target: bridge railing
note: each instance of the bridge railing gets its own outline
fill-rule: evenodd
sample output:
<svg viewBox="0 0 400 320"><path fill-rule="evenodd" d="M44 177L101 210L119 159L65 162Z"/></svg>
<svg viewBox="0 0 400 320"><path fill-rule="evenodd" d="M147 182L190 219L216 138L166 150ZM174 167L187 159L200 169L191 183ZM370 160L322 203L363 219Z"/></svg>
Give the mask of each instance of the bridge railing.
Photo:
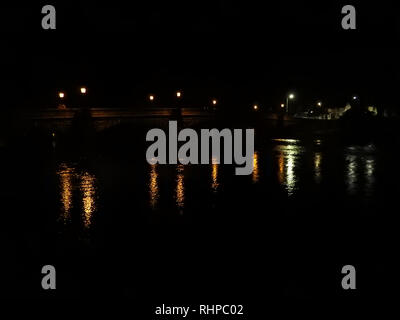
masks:
<svg viewBox="0 0 400 320"><path fill-rule="evenodd" d="M172 116L176 108L172 107L151 107L147 108L90 108L91 114L93 118L113 118L136 117L168 117ZM26 110L22 113L26 116L33 119L68 119L73 118L75 114L80 108L75 107L64 109L46 108L35 110ZM208 116L210 113L200 108L187 108L181 108L182 116Z"/></svg>

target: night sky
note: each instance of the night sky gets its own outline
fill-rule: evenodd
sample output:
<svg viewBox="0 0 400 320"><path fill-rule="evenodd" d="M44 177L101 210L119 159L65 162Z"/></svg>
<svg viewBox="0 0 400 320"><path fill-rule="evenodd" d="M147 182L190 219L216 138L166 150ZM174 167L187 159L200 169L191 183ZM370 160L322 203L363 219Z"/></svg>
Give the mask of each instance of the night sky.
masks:
<svg viewBox="0 0 400 320"><path fill-rule="evenodd" d="M101 107L143 107L147 94L155 93L160 104L169 105L173 104L173 94L178 88L184 92L184 103L190 106L201 106L214 96L230 108L240 108L255 101L269 107L279 105L289 90L294 90L298 96L297 103L305 105L321 98L328 106L342 107L352 94L358 94L363 104L374 104L394 108L398 107L396 94L400 78L399 63L399 18L392 1L371 2L319 1L281 1L274 4L266 1L218 1L146 1L141 4L115 1L104 4L86 1L74 2L46 2L22 6L1 5L0 35L2 39L0 67L5 84L1 86L2 108L34 108L55 106L57 90L65 90L72 106L79 86L84 85L89 88L91 105ZM347 4L355 5L357 12L357 30L344 31L341 27L341 7ZM57 12L57 30L41 30L41 7L46 4L55 5Z"/></svg>

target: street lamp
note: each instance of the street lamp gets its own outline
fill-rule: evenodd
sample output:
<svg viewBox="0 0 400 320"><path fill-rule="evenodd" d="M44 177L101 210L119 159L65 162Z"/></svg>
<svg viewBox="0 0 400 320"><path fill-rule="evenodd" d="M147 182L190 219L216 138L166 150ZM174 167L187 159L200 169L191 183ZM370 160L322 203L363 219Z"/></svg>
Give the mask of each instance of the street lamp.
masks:
<svg viewBox="0 0 400 320"><path fill-rule="evenodd" d="M256 112L258 109L258 105L254 105L253 108Z"/></svg>
<svg viewBox="0 0 400 320"><path fill-rule="evenodd" d="M289 111L289 99L292 100L296 97L293 95L295 94L291 93L287 95L286 100L286 113L290 112Z"/></svg>
<svg viewBox="0 0 400 320"><path fill-rule="evenodd" d="M212 100L212 104L215 106L217 104L217 100L213 99L215 100Z"/></svg>
<svg viewBox="0 0 400 320"><path fill-rule="evenodd" d="M60 110L66 109L66 105L64 103L65 93L61 91L59 93L58 91L58 96L60 100L59 100L57 108Z"/></svg>
<svg viewBox="0 0 400 320"><path fill-rule="evenodd" d="M321 107L322 106L322 102L320 100L318 103L317 101L317 106Z"/></svg>
<svg viewBox="0 0 400 320"><path fill-rule="evenodd" d="M179 91L177 91L176 95L179 99L181 96L181 92Z"/></svg>
<svg viewBox="0 0 400 320"><path fill-rule="evenodd" d="M150 95L149 98L150 101L154 101L154 95Z"/></svg>
<svg viewBox="0 0 400 320"><path fill-rule="evenodd" d="M286 107L285 106L284 102L283 104L282 102L280 106L282 107L280 108L282 108Z"/></svg>
<svg viewBox="0 0 400 320"><path fill-rule="evenodd" d="M81 94L85 95L87 91L86 87L81 87L80 90Z"/></svg>

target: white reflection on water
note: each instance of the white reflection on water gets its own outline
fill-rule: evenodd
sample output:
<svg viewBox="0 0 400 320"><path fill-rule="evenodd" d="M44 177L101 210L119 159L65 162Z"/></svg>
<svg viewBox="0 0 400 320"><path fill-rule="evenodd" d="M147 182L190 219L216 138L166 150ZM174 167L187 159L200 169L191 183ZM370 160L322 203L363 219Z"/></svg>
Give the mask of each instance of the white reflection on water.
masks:
<svg viewBox="0 0 400 320"><path fill-rule="evenodd" d="M289 144L296 144L300 141L299 140L293 139L272 139L272 141L284 143Z"/></svg>
<svg viewBox="0 0 400 320"><path fill-rule="evenodd" d="M152 164L154 165L150 165L150 168L149 187L150 205L152 209L156 208L157 206L158 201L159 197L159 186L158 179L157 164Z"/></svg>
<svg viewBox="0 0 400 320"><path fill-rule="evenodd" d="M74 190L78 189L82 197L82 218L84 227L89 228L92 222L93 215L97 208L96 199L96 180L95 176L86 171L79 173L75 164L61 163L58 169L57 173L60 183L60 198L62 209L60 217L64 224L71 222L71 211L73 207L73 200Z"/></svg>
<svg viewBox="0 0 400 320"><path fill-rule="evenodd" d="M370 158L365 160L365 169L364 167L365 173L366 184L365 187L366 193L369 195L371 195L373 191L375 182L375 174L376 162L375 158Z"/></svg>
<svg viewBox="0 0 400 320"><path fill-rule="evenodd" d="M299 180L297 169L298 165L301 160L301 156L304 151L304 147L298 144L300 141L293 139L274 139L273 141L281 143L274 147L275 154L278 164L278 179L280 184L284 186L287 191L289 196L293 195L297 189Z"/></svg>
<svg viewBox="0 0 400 320"><path fill-rule="evenodd" d="M352 146L347 148L345 151L345 156L346 168L345 168L347 191L349 194L354 195L362 191L364 191L366 195L371 195L373 191L375 182L376 159L373 153L374 149L373 145L369 145L364 147L356 147Z"/></svg>
<svg viewBox="0 0 400 320"><path fill-rule="evenodd" d="M184 165L178 163L177 167L176 186L175 190L175 194L176 204L181 213L183 213L185 197L184 182Z"/></svg>
<svg viewBox="0 0 400 320"><path fill-rule="evenodd" d="M253 156L253 166L252 179L253 183L257 183L259 180L259 173L258 156L258 152L256 151Z"/></svg>
<svg viewBox="0 0 400 320"><path fill-rule="evenodd" d="M346 176L347 190L349 194L353 194L356 193L357 188L356 188L358 180L358 176L357 172L358 166L356 160L357 162L357 157L351 154L346 156L346 164L347 162L346 171Z"/></svg>
<svg viewBox="0 0 400 320"><path fill-rule="evenodd" d="M322 153L320 152L315 152L314 155L314 176L316 183L320 183L321 179L321 167Z"/></svg>
<svg viewBox="0 0 400 320"><path fill-rule="evenodd" d="M315 140L314 141L315 145L318 146L322 145L322 140L321 139L317 139Z"/></svg>

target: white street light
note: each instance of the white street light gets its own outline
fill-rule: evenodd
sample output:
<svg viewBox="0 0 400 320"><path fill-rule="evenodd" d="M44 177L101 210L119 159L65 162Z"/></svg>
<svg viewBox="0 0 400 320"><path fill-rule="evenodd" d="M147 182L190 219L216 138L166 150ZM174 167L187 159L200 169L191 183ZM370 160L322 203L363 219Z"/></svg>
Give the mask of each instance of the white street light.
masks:
<svg viewBox="0 0 400 320"><path fill-rule="evenodd" d="M289 99L293 100L295 97L293 93L291 93L287 95L286 102L286 113L290 112L289 111Z"/></svg>

